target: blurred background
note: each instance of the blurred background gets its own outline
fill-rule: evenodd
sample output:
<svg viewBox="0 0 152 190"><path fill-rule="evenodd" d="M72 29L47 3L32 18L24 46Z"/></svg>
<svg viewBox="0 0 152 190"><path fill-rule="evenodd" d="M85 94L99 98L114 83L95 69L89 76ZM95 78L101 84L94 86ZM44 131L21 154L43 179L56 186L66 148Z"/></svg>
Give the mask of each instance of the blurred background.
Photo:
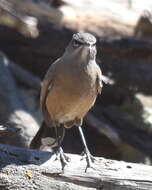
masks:
<svg viewBox="0 0 152 190"><path fill-rule="evenodd" d="M89 32L96 36L97 40L97 61L102 70L103 74L110 80L109 84L104 84L102 93L98 98L94 107L87 115L84 120L83 128L91 153L96 156L103 156L107 158L121 160L151 164L152 150L152 0L75 0L0 0L0 143L24 147L28 147L32 138L36 133L42 121L42 115L39 108L39 99L41 82L47 70L53 61L60 57L72 36L76 32ZM82 153L82 145L77 128L75 127L66 131L66 135L63 142L64 152L77 153Z"/></svg>

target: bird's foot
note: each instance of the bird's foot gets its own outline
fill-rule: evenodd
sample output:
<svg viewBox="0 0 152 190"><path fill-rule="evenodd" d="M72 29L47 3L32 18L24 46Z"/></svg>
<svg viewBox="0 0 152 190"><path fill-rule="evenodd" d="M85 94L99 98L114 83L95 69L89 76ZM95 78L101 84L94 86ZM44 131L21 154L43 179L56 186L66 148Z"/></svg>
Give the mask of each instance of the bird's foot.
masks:
<svg viewBox="0 0 152 190"><path fill-rule="evenodd" d="M57 155L56 159L61 161L62 170L64 173L64 169L65 167L68 163L69 161L70 163L70 158L66 155L65 154L62 148L60 146L56 152L56 156Z"/></svg>
<svg viewBox="0 0 152 190"><path fill-rule="evenodd" d="M88 149L86 150L84 150L83 155L82 153L83 157L82 159L85 157L87 164L85 171L86 173L88 168L96 169L93 167L93 163L97 160L94 158L95 157L91 155Z"/></svg>

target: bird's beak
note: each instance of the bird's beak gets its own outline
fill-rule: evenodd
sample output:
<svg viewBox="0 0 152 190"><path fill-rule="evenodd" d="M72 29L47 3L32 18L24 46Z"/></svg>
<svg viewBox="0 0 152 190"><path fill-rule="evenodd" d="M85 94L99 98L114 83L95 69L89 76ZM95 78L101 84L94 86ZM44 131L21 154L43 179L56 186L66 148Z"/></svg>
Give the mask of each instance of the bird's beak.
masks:
<svg viewBox="0 0 152 190"><path fill-rule="evenodd" d="M91 59L95 59L96 53L96 49L91 45L89 45L89 55Z"/></svg>

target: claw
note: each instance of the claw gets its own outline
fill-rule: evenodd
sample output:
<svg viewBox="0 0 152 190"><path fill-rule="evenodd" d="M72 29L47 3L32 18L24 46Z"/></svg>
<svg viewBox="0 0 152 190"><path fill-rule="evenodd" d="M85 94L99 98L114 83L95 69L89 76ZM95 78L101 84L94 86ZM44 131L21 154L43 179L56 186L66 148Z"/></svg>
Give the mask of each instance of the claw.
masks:
<svg viewBox="0 0 152 190"><path fill-rule="evenodd" d="M57 154L56 159L56 160L60 160L61 162L62 171L64 172L64 169L67 164L68 166L68 162L70 162L70 158L67 156L65 154L62 148L63 147L59 147L57 151L56 152L56 156Z"/></svg>
<svg viewBox="0 0 152 190"><path fill-rule="evenodd" d="M87 169L90 168L97 170L93 167L93 163L97 160L94 158L95 157L91 155L88 149L87 150L85 149L83 153L83 157L84 157L85 157L87 164L85 171L86 173L87 171ZM82 160L83 159L85 158L82 158Z"/></svg>

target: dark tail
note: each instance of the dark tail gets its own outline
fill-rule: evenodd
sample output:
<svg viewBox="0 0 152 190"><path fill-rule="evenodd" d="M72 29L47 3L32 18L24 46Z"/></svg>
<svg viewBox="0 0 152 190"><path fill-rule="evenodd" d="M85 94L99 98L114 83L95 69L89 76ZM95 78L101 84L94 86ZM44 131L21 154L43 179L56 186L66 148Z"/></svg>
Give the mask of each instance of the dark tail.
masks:
<svg viewBox="0 0 152 190"><path fill-rule="evenodd" d="M39 148L44 147L45 149L45 145L50 147L51 148L55 146L56 144L56 146L60 146L61 143L63 139L65 134L65 130L64 126L61 125L60 127L51 127L46 125L44 121L43 122L37 133L32 140L30 146L31 149L41 149Z"/></svg>

